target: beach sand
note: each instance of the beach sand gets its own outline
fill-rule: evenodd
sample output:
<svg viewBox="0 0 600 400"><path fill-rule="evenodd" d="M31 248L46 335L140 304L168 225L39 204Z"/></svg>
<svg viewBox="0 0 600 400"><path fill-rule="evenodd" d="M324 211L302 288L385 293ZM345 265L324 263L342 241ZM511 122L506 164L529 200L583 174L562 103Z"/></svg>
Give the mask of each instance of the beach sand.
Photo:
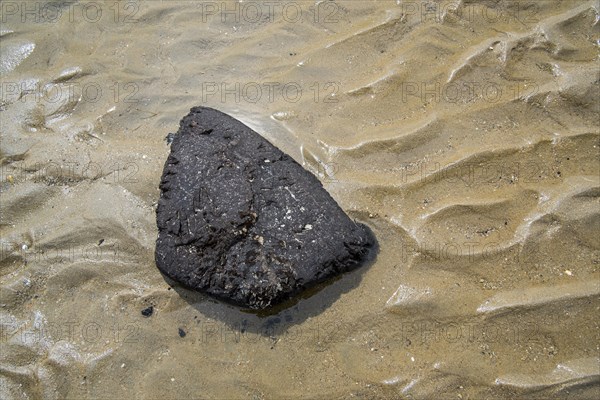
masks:
<svg viewBox="0 0 600 400"><path fill-rule="evenodd" d="M595 1L486 1L420 2L386 1L288 2L275 6L268 2L118 1L76 2L2 2L0 137L1 174L0 185L0 397L4 399L184 399L435 398L462 399L562 398L587 399L600 397L600 285L599 10ZM177 131L179 120L197 105L217 108L244 122L316 175L349 216L370 226L379 241L377 260L268 314L252 314L174 285L160 274L154 262L158 184L169 149L164 136ZM152 305L152 316L140 313Z"/></svg>

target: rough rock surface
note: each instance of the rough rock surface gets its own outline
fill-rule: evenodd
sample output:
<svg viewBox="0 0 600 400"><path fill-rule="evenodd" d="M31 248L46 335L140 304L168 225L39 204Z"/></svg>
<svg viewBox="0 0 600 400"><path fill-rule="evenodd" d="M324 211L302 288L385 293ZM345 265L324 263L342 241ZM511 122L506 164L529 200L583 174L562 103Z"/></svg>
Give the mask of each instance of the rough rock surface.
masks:
<svg viewBox="0 0 600 400"><path fill-rule="evenodd" d="M325 190L317 178L250 128L226 114L210 108L196 107L180 123L180 128L171 145L171 152L165 164L160 186L161 192L157 210L158 239L156 245L156 264L162 272L185 286L248 308L263 309L287 299L308 287L359 265L375 245L375 239L369 229L352 221Z"/></svg>

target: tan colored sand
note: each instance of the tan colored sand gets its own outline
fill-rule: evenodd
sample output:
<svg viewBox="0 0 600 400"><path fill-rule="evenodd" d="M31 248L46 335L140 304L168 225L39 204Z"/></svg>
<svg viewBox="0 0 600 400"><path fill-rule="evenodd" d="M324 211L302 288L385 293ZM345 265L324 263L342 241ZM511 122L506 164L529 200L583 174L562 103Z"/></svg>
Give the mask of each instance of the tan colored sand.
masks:
<svg viewBox="0 0 600 400"><path fill-rule="evenodd" d="M22 2L3 2L0 53L1 100L0 265L0 397L17 399L326 398L565 398L584 399L600 397L599 267L600 263L598 9L593 1L551 1L495 2L299 1L271 10L265 2L226 3L233 14L222 13L222 2L160 1L75 3L58 10L37 2L38 12L61 18L34 21L36 9L21 22ZM194 105L213 106L239 118L311 170L350 215L370 225L380 242L378 260L272 316L251 315L180 288L171 289L154 266L155 216L159 177L169 149L163 138L177 129L179 119ZM152 304L155 313L147 319L139 312Z"/></svg>

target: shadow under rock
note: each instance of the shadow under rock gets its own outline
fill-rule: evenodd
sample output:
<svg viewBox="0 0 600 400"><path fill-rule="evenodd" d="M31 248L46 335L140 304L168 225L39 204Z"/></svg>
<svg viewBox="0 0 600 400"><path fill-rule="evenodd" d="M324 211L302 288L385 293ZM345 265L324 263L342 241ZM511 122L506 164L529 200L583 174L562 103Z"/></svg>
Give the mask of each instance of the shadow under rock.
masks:
<svg viewBox="0 0 600 400"><path fill-rule="evenodd" d="M350 271L331 278L305 290L294 297L284 302L263 310L254 310L240 307L187 288L161 273L167 284L171 287L188 303L208 319L221 321L227 325L229 331L224 332L215 328L212 332L207 328L204 333L214 335L229 335L230 339L246 333L259 334L263 336L273 338L285 334L289 328L323 312L339 299L341 295L357 287L360 283L362 276L375 261L379 248L378 242L377 240L360 266Z"/></svg>

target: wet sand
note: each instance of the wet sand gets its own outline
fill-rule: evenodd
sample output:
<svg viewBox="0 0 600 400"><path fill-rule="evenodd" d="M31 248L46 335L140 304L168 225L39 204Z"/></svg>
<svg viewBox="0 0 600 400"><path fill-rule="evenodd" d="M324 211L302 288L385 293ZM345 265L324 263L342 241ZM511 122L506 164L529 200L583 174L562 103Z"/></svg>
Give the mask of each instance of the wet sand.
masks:
<svg viewBox="0 0 600 400"><path fill-rule="evenodd" d="M2 2L0 42L0 207L0 397L10 399L148 398L153 399L460 398L464 399L561 398L588 399L600 397L600 282L599 41L598 3L585 1L461 2L360 1L290 2L274 7L267 2L65 2L60 9L52 2ZM217 108L241 120L317 175L343 209L373 230L381 247L375 261L268 314L246 312L181 288L162 276L154 264L155 216L159 180L169 149L164 136L177 130L179 120L197 104ZM151 305L154 313L147 317L140 312Z"/></svg>

